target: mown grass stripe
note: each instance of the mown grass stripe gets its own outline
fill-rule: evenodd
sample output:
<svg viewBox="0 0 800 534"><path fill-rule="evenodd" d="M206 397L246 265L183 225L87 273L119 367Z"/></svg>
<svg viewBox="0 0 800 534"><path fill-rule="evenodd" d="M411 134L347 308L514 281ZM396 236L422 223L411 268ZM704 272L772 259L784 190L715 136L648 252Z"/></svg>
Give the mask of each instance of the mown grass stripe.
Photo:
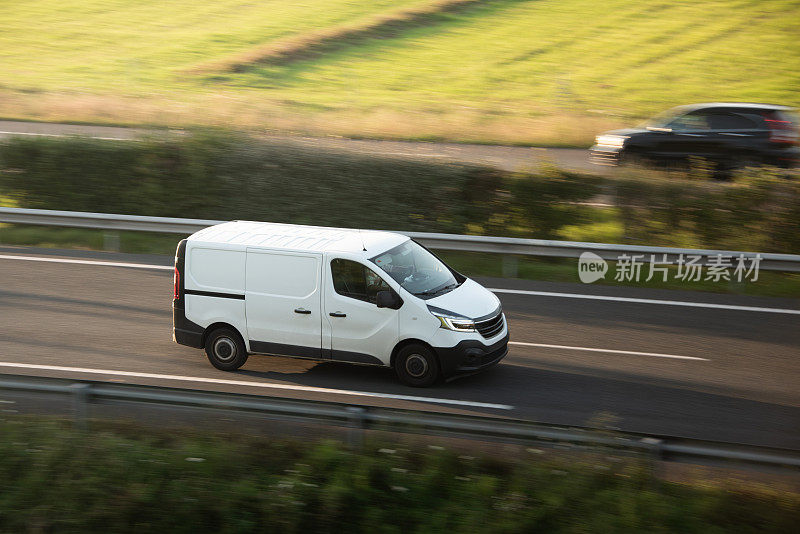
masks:
<svg viewBox="0 0 800 534"><path fill-rule="evenodd" d="M437 21L440 16L492 0L436 0L424 5L404 8L388 13L374 15L353 23L348 23L269 42L251 49L217 61L201 65L191 70L197 72L241 72L259 63L276 64L286 64L349 45L361 40L395 34L398 32Z"/></svg>

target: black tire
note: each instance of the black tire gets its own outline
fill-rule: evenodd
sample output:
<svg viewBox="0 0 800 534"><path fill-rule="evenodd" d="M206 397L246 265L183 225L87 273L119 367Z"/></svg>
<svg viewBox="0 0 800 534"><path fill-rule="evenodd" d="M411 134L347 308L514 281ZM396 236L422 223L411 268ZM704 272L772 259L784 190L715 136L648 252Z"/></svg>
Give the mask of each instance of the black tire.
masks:
<svg viewBox="0 0 800 534"><path fill-rule="evenodd" d="M218 369L225 371L233 371L241 367L247 361L248 355L244 342L238 332L232 328L228 327L222 327L214 330L206 337L205 350L208 358L211 364Z"/></svg>
<svg viewBox="0 0 800 534"><path fill-rule="evenodd" d="M428 387L437 382L441 374L438 359L435 354L429 347L419 344L410 344L399 350L395 358L394 367L399 379L406 385L414 387Z"/></svg>

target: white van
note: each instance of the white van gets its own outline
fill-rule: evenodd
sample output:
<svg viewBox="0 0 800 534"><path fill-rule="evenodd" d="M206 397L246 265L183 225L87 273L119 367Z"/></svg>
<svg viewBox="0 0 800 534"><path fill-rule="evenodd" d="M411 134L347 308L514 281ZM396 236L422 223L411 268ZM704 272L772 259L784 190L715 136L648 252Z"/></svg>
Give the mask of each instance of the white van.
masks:
<svg viewBox="0 0 800 534"><path fill-rule="evenodd" d="M340 361L392 367L405 384L424 388L441 379L479 371L498 363L508 352L509 331L497 296L447 266L427 249L405 236L394 233L255 222L236 221L208 227L179 242L175 260L173 315L173 338L176 343L205 349L211 363L219 369L230 371L240 368L251 353Z"/></svg>

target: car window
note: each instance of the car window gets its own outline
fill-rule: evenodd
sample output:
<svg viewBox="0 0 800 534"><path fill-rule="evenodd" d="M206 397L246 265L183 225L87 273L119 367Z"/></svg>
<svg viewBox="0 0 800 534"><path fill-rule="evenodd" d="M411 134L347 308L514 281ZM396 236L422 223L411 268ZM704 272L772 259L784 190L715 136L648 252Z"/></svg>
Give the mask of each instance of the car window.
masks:
<svg viewBox="0 0 800 534"><path fill-rule="evenodd" d="M338 294L351 298L375 304L377 299L377 291L391 290L389 285L376 273L362 264L355 261L336 258L331 261L331 271L334 288Z"/></svg>
<svg viewBox="0 0 800 534"><path fill-rule="evenodd" d="M716 130L734 130L757 129L758 125L750 119L739 114L723 112L710 114L709 119L711 129Z"/></svg>
<svg viewBox="0 0 800 534"><path fill-rule="evenodd" d="M695 131L703 131L710 130L709 117L709 112L702 110L698 110L677 117L668 123L666 126L676 131L686 131L690 130Z"/></svg>

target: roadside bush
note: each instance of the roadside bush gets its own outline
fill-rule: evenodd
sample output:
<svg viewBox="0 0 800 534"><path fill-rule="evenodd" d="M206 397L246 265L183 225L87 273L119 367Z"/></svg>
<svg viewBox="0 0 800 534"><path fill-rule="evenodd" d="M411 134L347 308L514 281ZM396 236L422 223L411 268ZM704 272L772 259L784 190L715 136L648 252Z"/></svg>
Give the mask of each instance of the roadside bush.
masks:
<svg viewBox="0 0 800 534"><path fill-rule="evenodd" d="M536 173L511 175L506 181L509 192L509 228L522 237L545 239L559 239L559 230L565 226L592 223L592 209L580 204L590 200L600 194L602 181L597 177L572 173L547 165L539 167Z"/></svg>
<svg viewBox="0 0 800 534"><path fill-rule="evenodd" d="M564 239L568 229L581 228L580 236L592 236L592 226L613 228L625 243L790 253L800 251L800 178L789 179L766 169L748 169L730 182L716 182L693 175L666 174L643 170L606 178L569 172L547 165L526 173L509 173L485 167L381 157L344 151L320 150L289 141L264 141L220 131L200 131L190 135L148 139L140 142L121 142L79 138L56 139L14 138L0 143L0 198L9 198L20 207L227 220L244 219L317 225L559 239ZM590 204L602 194L604 202L614 201L616 208L596 208Z"/></svg>
<svg viewBox="0 0 800 534"><path fill-rule="evenodd" d="M458 455L454 451L369 443L360 453L335 442L297 442L261 439L237 434L213 435L135 427L99 429L81 434L60 425L31 418L0 420L0 532L352 532L447 532L460 533L533 532L566 533L585 532L788 533L800 522L800 496L738 483L730 489L689 483L677 484L657 480L646 465L605 456L588 463L575 458L549 458L550 454L524 459Z"/></svg>
<svg viewBox="0 0 800 534"><path fill-rule="evenodd" d="M619 179L612 182L621 219L628 239L640 243L768 252L799 252L800 246L800 180L786 178L783 174L766 169L748 169L738 174L731 182L687 180L649 174Z"/></svg>
<svg viewBox="0 0 800 534"><path fill-rule="evenodd" d="M130 142L113 142L79 138L57 139L13 139L5 142L0 150L0 189L22 207L216 219L246 219L336 226L459 232L467 222L487 216L484 201L492 198L502 179L494 170L473 166L428 163L312 149L289 142L261 142L245 137L219 132L197 132L190 136Z"/></svg>

